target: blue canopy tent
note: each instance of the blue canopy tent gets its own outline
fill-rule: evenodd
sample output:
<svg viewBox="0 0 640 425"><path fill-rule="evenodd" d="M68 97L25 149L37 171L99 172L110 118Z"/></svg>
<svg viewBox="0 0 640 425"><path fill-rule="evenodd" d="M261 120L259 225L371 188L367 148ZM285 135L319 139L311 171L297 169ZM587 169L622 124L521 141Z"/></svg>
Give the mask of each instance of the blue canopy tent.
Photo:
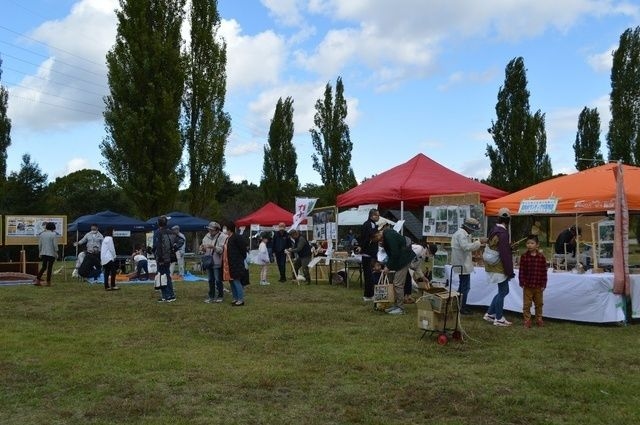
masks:
<svg viewBox="0 0 640 425"><path fill-rule="evenodd" d="M173 226L178 225L181 231L205 231L210 221L205 219L193 216L183 212L174 211L164 215L168 218L168 227L170 228ZM158 217L154 217L146 221L146 224L153 229L157 228L157 221Z"/></svg>
<svg viewBox="0 0 640 425"><path fill-rule="evenodd" d="M149 225L143 221L117 213L108 210L94 214L81 216L68 225L67 232L89 232L92 224L96 224L102 232L106 228L111 227L115 230L119 230L135 232L142 232L152 229Z"/></svg>

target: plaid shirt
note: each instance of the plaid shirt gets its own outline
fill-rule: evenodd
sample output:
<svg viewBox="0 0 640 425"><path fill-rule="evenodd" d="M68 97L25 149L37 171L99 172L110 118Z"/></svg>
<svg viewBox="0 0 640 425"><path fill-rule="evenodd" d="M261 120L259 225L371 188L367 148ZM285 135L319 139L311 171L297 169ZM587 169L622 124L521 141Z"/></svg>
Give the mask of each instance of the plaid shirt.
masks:
<svg viewBox="0 0 640 425"><path fill-rule="evenodd" d="M541 288L546 288L547 280L547 268L545 256L539 252L535 255L531 255L528 251L521 256L518 276L520 287Z"/></svg>

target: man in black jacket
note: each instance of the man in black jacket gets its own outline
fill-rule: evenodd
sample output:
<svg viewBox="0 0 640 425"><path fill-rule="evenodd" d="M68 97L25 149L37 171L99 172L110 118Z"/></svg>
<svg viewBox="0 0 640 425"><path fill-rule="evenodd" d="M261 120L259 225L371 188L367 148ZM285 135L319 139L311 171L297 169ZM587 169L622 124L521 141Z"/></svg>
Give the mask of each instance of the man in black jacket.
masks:
<svg viewBox="0 0 640 425"><path fill-rule="evenodd" d="M272 247L280 275L279 282L286 282L286 255L285 250L292 247L292 241L285 229L285 223L280 222L278 226L278 230L274 234L272 241Z"/></svg>
<svg viewBox="0 0 640 425"><path fill-rule="evenodd" d="M373 238L377 232L377 223L380 217L378 209L370 209L368 219L363 223L358 241L359 246L357 250L362 256L362 268L364 276L364 293L363 300L367 302L373 301L374 291L374 287L377 282L373 282L372 263L377 257L378 249L378 242Z"/></svg>

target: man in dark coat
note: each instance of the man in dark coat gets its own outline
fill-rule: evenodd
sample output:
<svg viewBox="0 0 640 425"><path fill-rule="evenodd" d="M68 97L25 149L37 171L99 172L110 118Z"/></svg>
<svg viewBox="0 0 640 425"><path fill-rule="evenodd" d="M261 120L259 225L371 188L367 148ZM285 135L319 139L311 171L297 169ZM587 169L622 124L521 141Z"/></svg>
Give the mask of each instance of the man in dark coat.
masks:
<svg viewBox="0 0 640 425"><path fill-rule="evenodd" d="M364 278L364 292L363 300L367 302L373 301L374 291L374 287L377 282L373 281L372 263L377 258L378 248L378 242L373 240L377 231L377 223L380 217L378 209L370 209L368 219L363 223L358 241L358 248L355 250L362 255L362 267Z"/></svg>
<svg viewBox="0 0 640 425"><path fill-rule="evenodd" d="M292 242L288 233L286 232L285 223L281 222L278 226L278 230L274 234L272 242L272 248L275 256L278 269L280 275L279 282L286 282L286 250L292 247Z"/></svg>
<svg viewBox="0 0 640 425"><path fill-rule="evenodd" d="M234 222L228 222L224 225L223 230L227 235L223 251L222 267L223 271L223 280L229 281L231 285L233 299L232 306L244 306L244 286L249 285L249 275L245 262L247 255L247 244L244 238L235 232L236 228Z"/></svg>
<svg viewBox="0 0 640 425"><path fill-rule="evenodd" d="M404 237L396 231L388 227L383 230L378 232L374 240L381 240L383 247L387 253L388 259L384 269L384 274L394 270L393 282L395 301L394 306L385 310L386 313L395 315L400 314L404 314L404 287L410 264L417 257L410 245L408 245Z"/></svg>

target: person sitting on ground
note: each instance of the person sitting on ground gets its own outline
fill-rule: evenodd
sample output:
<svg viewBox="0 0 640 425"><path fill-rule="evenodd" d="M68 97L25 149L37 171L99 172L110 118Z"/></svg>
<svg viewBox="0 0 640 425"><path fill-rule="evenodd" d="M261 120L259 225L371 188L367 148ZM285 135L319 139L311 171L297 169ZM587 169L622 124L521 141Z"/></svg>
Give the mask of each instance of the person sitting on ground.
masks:
<svg viewBox="0 0 640 425"><path fill-rule="evenodd" d="M133 261L136 269L135 278L137 280L141 280L141 274L144 270L145 276L142 280L149 280L148 259L144 254L144 250L141 248L137 248L133 254Z"/></svg>

